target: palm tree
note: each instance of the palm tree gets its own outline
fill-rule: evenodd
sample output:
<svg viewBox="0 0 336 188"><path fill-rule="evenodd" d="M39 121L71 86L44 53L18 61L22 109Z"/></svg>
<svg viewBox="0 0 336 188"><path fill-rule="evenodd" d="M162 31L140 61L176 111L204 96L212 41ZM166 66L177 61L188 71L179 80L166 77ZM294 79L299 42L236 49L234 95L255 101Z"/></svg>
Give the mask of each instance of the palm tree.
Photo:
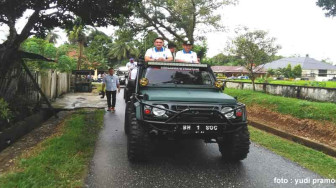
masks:
<svg viewBox="0 0 336 188"><path fill-rule="evenodd" d="M47 33L46 37L43 39L49 42L50 43L54 43L54 44L56 43L58 38L60 38L59 34L57 33L53 30L49 30Z"/></svg>
<svg viewBox="0 0 336 188"><path fill-rule="evenodd" d="M81 18L77 18L74 23L74 26L72 30L70 31L68 31L68 37L70 42L73 43L77 43L79 47L79 52L77 65L77 69L80 70L82 64L83 58L83 53L84 45L86 41L86 36L84 32L85 28L85 26L83 23Z"/></svg>
<svg viewBox="0 0 336 188"><path fill-rule="evenodd" d="M130 57L130 56L139 57L140 53L140 52L135 46L133 42L117 42L113 44L111 49L109 53L109 55L111 58L115 58L118 60L126 59Z"/></svg>

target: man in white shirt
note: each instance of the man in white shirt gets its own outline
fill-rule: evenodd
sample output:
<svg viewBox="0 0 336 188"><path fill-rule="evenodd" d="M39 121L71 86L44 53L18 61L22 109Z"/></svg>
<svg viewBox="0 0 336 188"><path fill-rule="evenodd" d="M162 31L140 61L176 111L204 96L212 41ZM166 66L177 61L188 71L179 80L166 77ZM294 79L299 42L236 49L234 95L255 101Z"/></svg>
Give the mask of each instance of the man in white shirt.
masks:
<svg viewBox="0 0 336 188"><path fill-rule="evenodd" d="M151 61L173 61L173 58L171 53L169 49L163 47L164 43L164 42L163 38L159 37L154 40L154 47L147 50L145 56L145 60L146 62Z"/></svg>
<svg viewBox="0 0 336 188"><path fill-rule="evenodd" d="M177 52L176 55L176 62L180 62L193 63L199 63L197 56L197 54L195 52L191 51L192 47L192 43L189 41L185 41L183 44L183 50Z"/></svg>
<svg viewBox="0 0 336 188"><path fill-rule="evenodd" d="M130 71L136 67L137 66L137 62L134 62L134 58L130 58L128 64L127 62L126 66L128 69L128 71Z"/></svg>

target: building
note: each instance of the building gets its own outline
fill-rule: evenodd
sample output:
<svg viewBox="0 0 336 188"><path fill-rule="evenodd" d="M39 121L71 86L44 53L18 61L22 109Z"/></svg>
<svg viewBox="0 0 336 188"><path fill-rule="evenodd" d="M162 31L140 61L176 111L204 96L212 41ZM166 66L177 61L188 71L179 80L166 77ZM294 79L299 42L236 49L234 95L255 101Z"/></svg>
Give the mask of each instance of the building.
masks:
<svg viewBox="0 0 336 188"><path fill-rule="evenodd" d="M302 69L302 78L307 78L310 80L322 81L326 81L333 78L334 77L336 77L336 66L316 60L307 56L308 57L301 57L283 58L266 64L262 67L266 70L271 69L286 68L290 63L292 68L298 65L300 65Z"/></svg>
<svg viewBox="0 0 336 188"><path fill-rule="evenodd" d="M249 72L245 67L241 66L211 66L211 68L216 75L220 75L221 74L226 76L227 77L235 77L249 75ZM257 70L259 71L255 71L256 78L257 77L264 76L266 73L266 71L262 70Z"/></svg>

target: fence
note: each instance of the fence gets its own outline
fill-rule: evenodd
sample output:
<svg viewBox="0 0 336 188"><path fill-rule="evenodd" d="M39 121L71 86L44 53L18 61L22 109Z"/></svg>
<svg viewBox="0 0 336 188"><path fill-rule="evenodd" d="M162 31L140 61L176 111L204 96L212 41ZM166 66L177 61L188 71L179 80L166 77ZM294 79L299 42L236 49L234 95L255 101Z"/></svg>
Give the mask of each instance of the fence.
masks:
<svg viewBox="0 0 336 188"><path fill-rule="evenodd" d="M70 82L71 74L69 73L60 73L52 70L48 70L47 72L40 73L38 76L38 82L40 86L40 87L44 93L49 99L49 100L53 100L57 98L59 96L70 91Z"/></svg>
<svg viewBox="0 0 336 188"><path fill-rule="evenodd" d="M328 102L332 102L336 103L336 88L324 88L318 87L298 86L288 85L272 84L260 83L256 83L255 86L256 91L261 91L265 93L283 96L309 100ZM254 88L253 87L252 83L248 83L229 81L225 81L225 87L229 88L242 89L252 90Z"/></svg>
<svg viewBox="0 0 336 188"><path fill-rule="evenodd" d="M0 85L1 83L0 92L0 97L5 98L9 102L13 101L17 101L21 98L33 105L40 102L41 98L40 94L35 86L34 87L33 81L24 70L20 67L21 68L14 68L11 72L6 75L0 75ZM71 73L60 73L52 70L48 70L43 72L32 72L32 76L34 77L34 81L37 82L41 89L49 100L54 100L59 96L70 91L70 81Z"/></svg>

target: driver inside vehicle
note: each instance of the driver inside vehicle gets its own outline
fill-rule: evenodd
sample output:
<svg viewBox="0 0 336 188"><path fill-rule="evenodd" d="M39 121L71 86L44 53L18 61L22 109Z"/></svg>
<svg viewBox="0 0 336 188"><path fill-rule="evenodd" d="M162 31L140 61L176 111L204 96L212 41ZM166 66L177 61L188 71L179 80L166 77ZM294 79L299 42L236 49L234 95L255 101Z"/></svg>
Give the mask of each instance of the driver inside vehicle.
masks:
<svg viewBox="0 0 336 188"><path fill-rule="evenodd" d="M168 49L164 47L163 48L164 42L163 38L159 37L158 36L155 40L154 38L154 47L147 50L145 56L145 60L146 62L151 61L173 61L173 57L172 54L169 49Z"/></svg>

